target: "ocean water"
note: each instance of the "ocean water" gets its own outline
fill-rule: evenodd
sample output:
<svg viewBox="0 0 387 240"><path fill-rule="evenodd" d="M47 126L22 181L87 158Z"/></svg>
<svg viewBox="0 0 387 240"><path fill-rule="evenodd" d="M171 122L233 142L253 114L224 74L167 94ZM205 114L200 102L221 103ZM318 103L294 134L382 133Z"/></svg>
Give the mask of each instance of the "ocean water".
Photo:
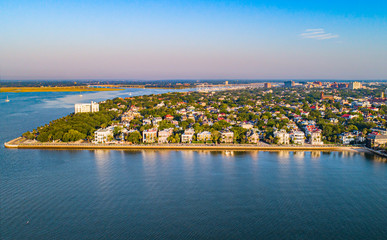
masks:
<svg viewBox="0 0 387 240"><path fill-rule="evenodd" d="M0 239L387 239L387 164L382 158L366 153L344 152L298 152L284 151L274 152L254 151L248 152L168 151L44 150L24 150L6 149L0 146ZM73 112L73 103L103 100L117 95L126 96L131 92L132 96L167 91L163 90L128 89L124 92L112 92L84 93L81 99L78 93L18 93L8 94L11 102L5 103L6 94L0 93L0 142L4 143L26 131Z"/></svg>

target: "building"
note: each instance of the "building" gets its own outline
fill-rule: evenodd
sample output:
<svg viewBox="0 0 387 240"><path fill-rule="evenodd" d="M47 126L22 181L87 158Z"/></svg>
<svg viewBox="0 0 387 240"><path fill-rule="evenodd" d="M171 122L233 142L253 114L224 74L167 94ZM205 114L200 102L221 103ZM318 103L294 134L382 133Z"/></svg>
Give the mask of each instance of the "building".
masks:
<svg viewBox="0 0 387 240"><path fill-rule="evenodd" d="M175 118L171 115L167 114L165 117L165 120L171 121Z"/></svg>
<svg viewBox="0 0 387 240"><path fill-rule="evenodd" d="M142 123L143 121L143 125L151 125L152 123L153 122L149 119L143 119Z"/></svg>
<svg viewBox="0 0 387 240"><path fill-rule="evenodd" d="M101 128L94 132L94 143L105 143L109 141L109 140L113 138L113 132L111 128L107 128L105 129Z"/></svg>
<svg viewBox="0 0 387 240"><path fill-rule="evenodd" d="M340 139L340 142L345 145L351 144L351 143L356 141L356 138L357 136L351 133L343 133L339 135Z"/></svg>
<svg viewBox="0 0 387 240"><path fill-rule="evenodd" d="M352 82L349 84L349 88L354 90L355 89L361 89L363 87L361 83L359 82Z"/></svg>
<svg viewBox="0 0 387 240"><path fill-rule="evenodd" d="M295 131L290 134L291 140L292 140L294 144L303 145L305 142L305 136L304 132L300 131Z"/></svg>
<svg viewBox="0 0 387 240"><path fill-rule="evenodd" d="M158 126L158 125L162 120L162 118L160 117L154 117L152 120L152 124L156 126Z"/></svg>
<svg viewBox="0 0 387 240"><path fill-rule="evenodd" d="M247 141L248 143L252 143L256 144L259 143L259 138L260 138L258 133L257 132L253 130L249 130L246 134Z"/></svg>
<svg viewBox="0 0 387 240"><path fill-rule="evenodd" d="M272 87L271 83L264 83L264 88L271 88Z"/></svg>
<svg viewBox="0 0 387 240"><path fill-rule="evenodd" d="M146 143L152 143L156 142L157 136L157 129L147 129L149 130L144 130L143 133L143 142Z"/></svg>
<svg viewBox="0 0 387 240"><path fill-rule="evenodd" d="M383 128L372 128L371 130L372 132L376 132L380 134L381 135L387 135L387 129Z"/></svg>
<svg viewBox="0 0 387 240"><path fill-rule="evenodd" d="M285 82L284 83L284 87L291 88L295 86L295 82L293 81L287 81Z"/></svg>
<svg viewBox="0 0 387 240"><path fill-rule="evenodd" d="M197 140L201 142L206 142L211 140L211 132L207 131L203 131L203 132L197 134Z"/></svg>
<svg viewBox="0 0 387 240"><path fill-rule="evenodd" d="M276 130L274 133L274 137L277 138L278 138L278 144L289 144L290 142L290 137L289 133L286 132L286 130L282 129L280 131Z"/></svg>
<svg viewBox="0 0 387 240"><path fill-rule="evenodd" d="M75 114L78 113L98 112L99 112L99 104L92 101L89 105L89 103L77 104L76 103L74 107L75 109Z"/></svg>
<svg viewBox="0 0 387 240"><path fill-rule="evenodd" d="M325 95L323 91L321 94L321 99L324 100L334 100L334 96L330 95Z"/></svg>
<svg viewBox="0 0 387 240"><path fill-rule="evenodd" d="M251 129L255 126L251 123L247 122L243 122L243 124L242 122L240 126L245 129Z"/></svg>
<svg viewBox="0 0 387 240"><path fill-rule="evenodd" d="M312 145L323 145L322 138L321 130L315 130L311 132L310 135L309 143Z"/></svg>
<svg viewBox="0 0 387 240"><path fill-rule="evenodd" d="M191 143L193 139L193 137L195 133L194 129L190 128L191 129L186 129L182 135L181 136L181 142L184 143Z"/></svg>
<svg viewBox="0 0 387 240"><path fill-rule="evenodd" d="M370 134L369 134L366 139L366 146L370 148L382 146L386 144L387 144L387 135L381 135L380 133L374 132Z"/></svg>
<svg viewBox="0 0 387 240"><path fill-rule="evenodd" d="M168 143L168 137L172 135L173 131L173 129L171 128L167 129L165 129L158 132L158 143Z"/></svg>
<svg viewBox="0 0 387 240"><path fill-rule="evenodd" d="M225 130L227 131L221 131L221 142L224 143L233 143L234 139L234 133L231 131Z"/></svg>

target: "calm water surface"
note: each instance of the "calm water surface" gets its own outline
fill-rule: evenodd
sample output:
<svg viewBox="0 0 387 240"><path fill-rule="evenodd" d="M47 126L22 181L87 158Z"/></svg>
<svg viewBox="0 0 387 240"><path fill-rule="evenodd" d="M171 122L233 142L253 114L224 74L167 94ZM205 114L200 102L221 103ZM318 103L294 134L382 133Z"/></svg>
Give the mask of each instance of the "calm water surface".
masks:
<svg viewBox="0 0 387 240"><path fill-rule="evenodd" d="M63 151L21 150L5 149L1 145L0 152L0 239L387 239L387 165L382 159L366 153L316 152L226 152L174 151L107 151L103 150ZM0 94L0 139L2 143L38 126L72 112L74 103L111 98L117 95L127 96L130 91L133 96L166 91L160 90L131 89L118 93L83 93L83 99L76 93L30 93L8 94L11 102L5 103L6 94Z"/></svg>

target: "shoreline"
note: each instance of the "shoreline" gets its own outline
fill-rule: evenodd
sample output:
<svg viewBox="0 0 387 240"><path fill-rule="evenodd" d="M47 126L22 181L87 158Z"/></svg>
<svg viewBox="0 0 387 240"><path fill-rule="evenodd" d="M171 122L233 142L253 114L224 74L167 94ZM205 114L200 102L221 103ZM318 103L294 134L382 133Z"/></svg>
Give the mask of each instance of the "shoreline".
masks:
<svg viewBox="0 0 387 240"><path fill-rule="evenodd" d="M279 151L283 150L288 151L350 151L365 152L363 151L372 152L368 149L363 147L347 146L349 147L341 146L275 146L267 145L269 146L255 145L245 145L237 144L239 145L221 144L214 145L206 144L172 144L148 145L118 144L103 144L81 143L19 143L24 139L20 137L4 143L5 148L16 149L40 149L44 150L47 149L82 150L95 149L118 150L126 149L127 150L196 150L219 151Z"/></svg>

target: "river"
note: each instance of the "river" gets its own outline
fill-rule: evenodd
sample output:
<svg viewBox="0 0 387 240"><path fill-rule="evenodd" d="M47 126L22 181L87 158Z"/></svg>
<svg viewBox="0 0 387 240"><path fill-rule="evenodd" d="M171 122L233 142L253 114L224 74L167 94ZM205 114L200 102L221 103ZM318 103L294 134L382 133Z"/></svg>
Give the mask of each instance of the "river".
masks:
<svg viewBox="0 0 387 240"><path fill-rule="evenodd" d="M0 239L385 239L387 234L387 163L381 158L367 153L345 152L264 152L260 151L244 152L169 151L77 150L28 150L6 149L1 145L0 152ZM105 92L83 93L83 98L77 93L0 93L0 140L1 144L27 131L73 112L73 104L79 102L99 101L117 96L138 95L167 92L160 89L128 89L122 92ZM7 94L11 101L5 104Z"/></svg>

